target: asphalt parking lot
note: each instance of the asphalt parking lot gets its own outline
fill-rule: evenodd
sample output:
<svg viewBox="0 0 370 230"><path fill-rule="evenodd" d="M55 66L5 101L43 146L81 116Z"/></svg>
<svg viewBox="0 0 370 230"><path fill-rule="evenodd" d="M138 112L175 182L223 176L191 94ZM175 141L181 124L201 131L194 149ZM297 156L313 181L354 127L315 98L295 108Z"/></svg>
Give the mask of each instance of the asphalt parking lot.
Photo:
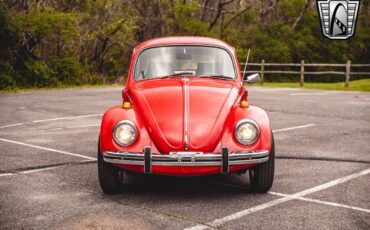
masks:
<svg viewBox="0 0 370 230"><path fill-rule="evenodd" d="M259 105L268 111L274 131L277 158L274 185L268 194L255 194L249 191L247 174L237 175L188 178L130 175L125 183L125 190L114 196L104 195L100 189L97 176L96 151L101 115L109 107L120 104L121 88L98 88L40 91L0 95L0 229L82 229L204 229L208 228L235 229L370 229L370 93L252 87L249 93L250 103Z"/></svg>

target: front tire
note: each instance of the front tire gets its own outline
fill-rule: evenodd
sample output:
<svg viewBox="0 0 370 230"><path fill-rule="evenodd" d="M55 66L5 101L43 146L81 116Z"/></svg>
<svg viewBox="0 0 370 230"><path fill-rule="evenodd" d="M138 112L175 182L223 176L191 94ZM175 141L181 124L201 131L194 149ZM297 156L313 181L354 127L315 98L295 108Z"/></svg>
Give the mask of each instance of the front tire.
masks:
<svg viewBox="0 0 370 230"><path fill-rule="evenodd" d="M269 160L256 166L255 168L249 170L249 173L250 183L252 191L259 193L264 193L268 191L272 186L274 178L275 155L274 141L273 134L272 137L271 151L269 155Z"/></svg>
<svg viewBox="0 0 370 230"><path fill-rule="evenodd" d="M120 171L118 168L113 166L112 164L105 162L101 154L100 149L100 139L99 137L98 146L98 173L100 186L102 190L105 194L109 194L111 195L115 194L119 191L120 187L120 181L119 177Z"/></svg>

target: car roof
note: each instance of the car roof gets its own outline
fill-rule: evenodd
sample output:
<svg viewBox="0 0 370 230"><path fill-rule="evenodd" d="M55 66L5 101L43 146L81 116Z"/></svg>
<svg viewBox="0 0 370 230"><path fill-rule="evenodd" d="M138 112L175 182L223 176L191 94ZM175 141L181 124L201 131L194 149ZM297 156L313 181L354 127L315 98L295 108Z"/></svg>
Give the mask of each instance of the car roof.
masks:
<svg viewBox="0 0 370 230"><path fill-rule="evenodd" d="M224 48L232 52L234 51L234 48L226 43L220 40L212 38L197 36L174 36L172 37L163 37L151 39L143 42L135 47L135 51L137 52L146 48L152 47L154 46L175 45L201 45L216 46Z"/></svg>

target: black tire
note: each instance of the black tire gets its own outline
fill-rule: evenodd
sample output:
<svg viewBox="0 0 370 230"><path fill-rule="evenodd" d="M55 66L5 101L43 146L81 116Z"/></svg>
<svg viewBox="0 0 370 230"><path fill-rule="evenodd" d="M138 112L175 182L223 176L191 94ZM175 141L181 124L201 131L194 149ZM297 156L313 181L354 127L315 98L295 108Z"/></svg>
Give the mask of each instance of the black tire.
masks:
<svg viewBox="0 0 370 230"><path fill-rule="evenodd" d="M272 186L274 178L275 153L274 143L274 139L272 134L272 140L271 151L269 155L269 160L256 166L256 167L250 170L249 171L249 175L251 188L253 192L262 193L264 193L268 191Z"/></svg>
<svg viewBox="0 0 370 230"><path fill-rule="evenodd" d="M120 189L120 179L119 174L120 176L120 171L116 166L115 168L112 164L105 162L104 162L103 158L100 152L100 139L99 137L98 148L98 173L100 186L102 190L105 194L109 194L112 195L117 193Z"/></svg>

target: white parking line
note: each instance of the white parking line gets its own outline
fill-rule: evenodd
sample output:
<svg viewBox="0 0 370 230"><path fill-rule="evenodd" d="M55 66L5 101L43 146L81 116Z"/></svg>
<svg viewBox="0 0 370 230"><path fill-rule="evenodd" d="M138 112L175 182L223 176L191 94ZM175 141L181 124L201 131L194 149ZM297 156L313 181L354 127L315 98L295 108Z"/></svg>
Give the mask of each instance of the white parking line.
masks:
<svg viewBox="0 0 370 230"><path fill-rule="evenodd" d="M343 177L337 179L314 187L291 195L288 197L284 197L270 201L266 203L259 205L237 212L225 217L223 217L207 223L207 225L211 226L216 228L227 222L243 217L255 212L266 209L273 206L292 200L297 199L302 197L334 186L339 184L344 183L355 178L366 175L370 173L370 168L357 173L351 174L347 176ZM196 225L196 226L185 229L188 230L201 230L209 228L205 225Z"/></svg>
<svg viewBox="0 0 370 230"><path fill-rule="evenodd" d="M0 173L0 177L7 176L11 176L16 174L12 173L2 173L1 175Z"/></svg>
<svg viewBox="0 0 370 230"><path fill-rule="evenodd" d="M38 169L33 169L19 172L13 173L6 173L0 174L0 177L10 176L24 174L28 174L36 172L44 171L54 169L62 166L53 166L51 167L44 168Z"/></svg>
<svg viewBox="0 0 370 230"><path fill-rule="evenodd" d="M68 152L60 150L52 149L53 148L48 148L40 146L29 144L21 142L10 140L2 138L0 138L0 141L21 145L34 148L48 151L56 153L62 154L79 157L82 158L90 160L96 160L96 158L91 157L79 154Z"/></svg>
<svg viewBox="0 0 370 230"><path fill-rule="evenodd" d="M258 86L252 86L254 87L250 87L249 86L248 91L263 91L267 92L278 91L297 91L297 89L293 88L275 88L269 87L265 88Z"/></svg>
<svg viewBox="0 0 370 230"><path fill-rule="evenodd" d="M89 115L76 116L66 117L61 117L48 119L40 120L33 121L33 123L45 122L50 121L64 120L73 119L78 119L92 117L102 116L104 114L93 114Z"/></svg>
<svg viewBox="0 0 370 230"><path fill-rule="evenodd" d="M293 198L295 199L321 204L329 205L331 206L340 207L353 210L365 212L370 213L370 210L358 207L332 202L325 201L314 199L303 197L299 197L297 198ZM291 197L291 195L287 194L272 192L268 192L269 194L274 195L285 197Z"/></svg>
<svg viewBox="0 0 370 230"><path fill-rule="evenodd" d="M0 126L0 129L3 128L11 127L18 126L26 124L27 123L15 123L17 124L13 124L2 126Z"/></svg>
<svg viewBox="0 0 370 230"><path fill-rule="evenodd" d="M60 117L47 119L41 120L29 121L31 122L18 123L2 126L0 126L0 129L5 128L17 126L25 125L29 124L45 122L54 121L64 120L75 119L87 118L92 117L96 117L104 115L102 114L92 114L90 115L75 116L65 117Z"/></svg>
<svg viewBox="0 0 370 230"><path fill-rule="evenodd" d="M42 132L56 131L63 130L73 129L80 128L84 128L99 127L102 125L98 124L93 124L91 125L83 125L75 126L63 127L59 127L53 128L43 129L28 131L21 131L23 132L16 131L4 132L0 132L0 135L23 134L35 133Z"/></svg>
<svg viewBox="0 0 370 230"><path fill-rule="evenodd" d="M96 124L92 125L86 125L76 126L66 127L65 129L81 128L95 127L99 127L102 125L100 124Z"/></svg>
<svg viewBox="0 0 370 230"><path fill-rule="evenodd" d="M308 124L306 125L296 126L282 129L274 130L273 129L273 133L275 133L287 131L298 129L306 128L311 127L317 125L315 124Z"/></svg>
<svg viewBox="0 0 370 230"><path fill-rule="evenodd" d="M82 125L78 126L62 127L48 129L44 129L35 131L29 131L31 132L46 131L62 130L67 129L82 128L98 127L102 126L99 124L95 124L91 125ZM27 132L22 132L25 133Z"/></svg>
<svg viewBox="0 0 370 230"><path fill-rule="evenodd" d="M22 171L12 172L4 173L0 173L0 177L12 176L16 175L29 174L37 172L45 171L54 169L62 167L67 165L69 164L61 164L59 165L49 166L47 167L31 169L26 170ZM85 161L81 161L78 163L92 162L96 162L96 160L83 160Z"/></svg>
<svg viewBox="0 0 370 230"><path fill-rule="evenodd" d="M336 92L306 92L302 93L292 93L288 95L290 96L315 96L330 95L339 94Z"/></svg>

